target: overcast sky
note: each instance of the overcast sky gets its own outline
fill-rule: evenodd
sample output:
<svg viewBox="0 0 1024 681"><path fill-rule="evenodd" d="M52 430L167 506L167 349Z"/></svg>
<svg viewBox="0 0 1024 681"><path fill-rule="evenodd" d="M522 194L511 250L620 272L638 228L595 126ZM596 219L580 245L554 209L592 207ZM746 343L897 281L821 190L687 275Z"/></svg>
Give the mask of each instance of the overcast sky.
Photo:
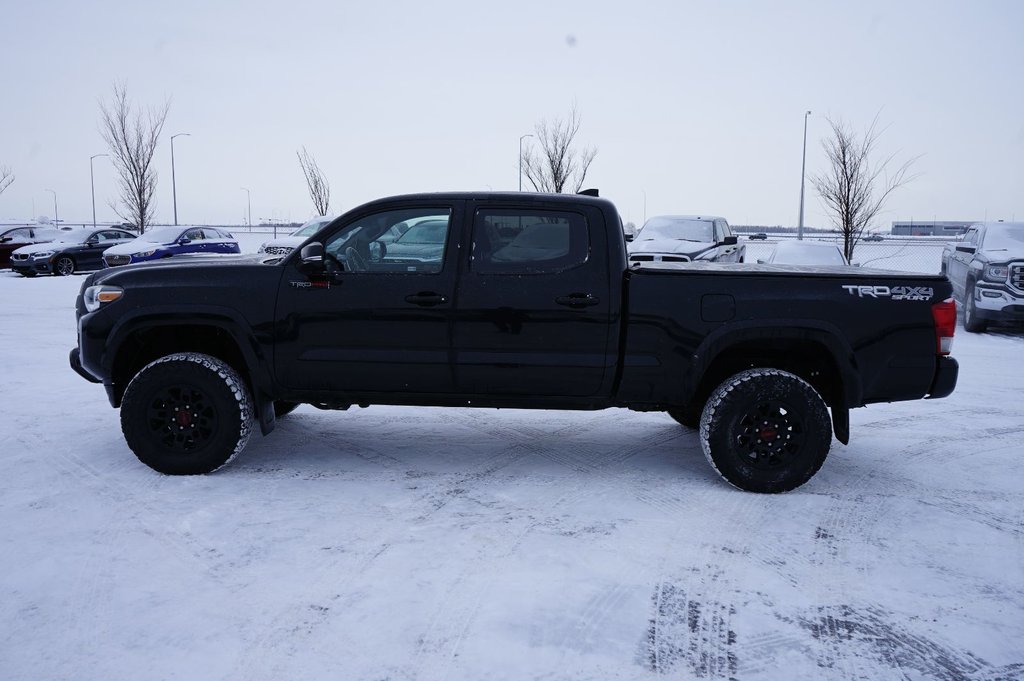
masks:
<svg viewBox="0 0 1024 681"><path fill-rule="evenodd" d="M0 196L0 220L53 214L53 189L62 221L91 221L89 156L107 151L99 131L99 103L122 80L134 101L152 107L172 100L158 155L157 218L173 221L170 134L190 133L174 140L179 223L243 224L249 187L253 220L303 221L313 213L295 151L303 145L315 156L332 184L332 212L339 213L373 198L410 191L517 189L519 139L543 119L564 118L575 101L584 119L578 141L599 149L585 184L616 202L626 221L668 213L719 213L735 224L795 225L798 215L803 113L809 109L807 176L823 169L822 137L828 133L826 116L840 117L861 131L877 113L886 127L879 150L902 159L919 155L917 179L892 197L878 227L897 219L1024 219L1024 2L1004 1L711 2L461 1L362 2L299 0L267 2L38 0L4 4L0 33L4 61L0 102L0 164L13 170L17 181ZM115 174L108 158L95 159L97 220L114 221ZM830 221L808 182L805 223L824 226Z"/></svg>

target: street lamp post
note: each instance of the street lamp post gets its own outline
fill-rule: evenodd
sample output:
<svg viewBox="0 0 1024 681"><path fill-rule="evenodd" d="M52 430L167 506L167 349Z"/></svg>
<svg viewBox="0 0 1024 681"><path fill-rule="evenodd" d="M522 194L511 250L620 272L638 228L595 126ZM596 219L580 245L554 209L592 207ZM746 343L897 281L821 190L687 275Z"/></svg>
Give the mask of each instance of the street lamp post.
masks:
<svg viewBox="0 0 1024 681"><path fill-rule="evenodd" d="M523 139L535 137L531 134L526 134L519 137L519 192L523 191L522 190L522 143Z"/></svg>
<svg viewBox="0 0 1024 681"><path fill-rule="evenodd" d="M91 186L92 208L92 216L93 228L96 229L95 193L94 183L93 160L98 157L105 157L110 156L107 154L98 154L90 157L90 176Z"/></svg>
<svg viewBox="0 0 1024 681"><path fill-rule="evenodd" d="M803 143L800 196L799 214L798 223L798 240L802 240L803 236L804 218L804 200L805 178L806 152L807 124L808 117L812 112L809 110L805 112L804 122Z"/></svg>
<svg viewBox="0 0 1024 681"><path fill-rule="evenodd" d="M54 190L50 189L46 189L44 190L53 194L54 202L54 223L56 228L59 228L59 224L57 204L57 194Z"/></svg>
<svg viewBox="0 0 1024 681"><path fill-rule="evenodd" d="M251 233L251 193L249 189L245 187L241 187L241 189L247 192L247 218L249 230Z"/></svg>
<svg viewBox="0 0 1024 681"><path fill-rule="evenodd" d="M174 214L174 226L178 225L176 202L176 185L174 159L174 147L173 142L176 136L190 136L190 133L178 133L170 136L172 168L172 191Z"/></svg>

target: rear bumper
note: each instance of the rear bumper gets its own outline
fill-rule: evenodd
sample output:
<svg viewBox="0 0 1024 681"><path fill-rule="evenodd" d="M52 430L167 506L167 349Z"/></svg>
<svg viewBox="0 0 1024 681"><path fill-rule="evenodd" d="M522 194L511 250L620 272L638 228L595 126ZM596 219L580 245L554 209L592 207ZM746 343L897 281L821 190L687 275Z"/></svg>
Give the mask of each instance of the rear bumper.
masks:
<svg viewBox="0 0 1024 681"><path fill-rule="evenodd" d="M939 356L936 360L936 369L932 384L926 399L934 399L946 397L954 391L957 382L959 366L957 361L953 357Z"/></svg>

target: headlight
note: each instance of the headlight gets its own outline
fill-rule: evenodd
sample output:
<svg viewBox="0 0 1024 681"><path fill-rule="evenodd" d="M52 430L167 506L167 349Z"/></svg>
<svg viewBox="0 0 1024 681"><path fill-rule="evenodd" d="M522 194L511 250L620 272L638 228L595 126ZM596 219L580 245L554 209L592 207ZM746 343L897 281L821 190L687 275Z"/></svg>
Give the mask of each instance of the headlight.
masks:
<svg viewBox="0 0 1024 681"><path fill-rule="evenodd" d="M995 282L1004 282L1008 279L1009 268L1005 265L985 265L984 270L983 277L987 280Z"/></svg>
<svg viewBox="0 0 1024 681"><path fill-rule="evenodd" d="M102 304L113 302L123 296L123 289L119 287L104 285L97 285L87 287L83 295L83 301L86 308L89 312L96 311Z"/></svg>
<svg viewBox="0 0 1024 681"><path fill-rule="evenodd" d="M156 249L152 249L147 251L135 253L131 256L132 258L141 257L149 257L153 255L156 251Z"/></svg>
<svg viewBox="0 0 1024 681"><path fill-rule="evenodd" d="M30 255L31 258L36 259L43 259L48 258L54 255L56 251L51 250L49 251L37 252Z"/></svg>

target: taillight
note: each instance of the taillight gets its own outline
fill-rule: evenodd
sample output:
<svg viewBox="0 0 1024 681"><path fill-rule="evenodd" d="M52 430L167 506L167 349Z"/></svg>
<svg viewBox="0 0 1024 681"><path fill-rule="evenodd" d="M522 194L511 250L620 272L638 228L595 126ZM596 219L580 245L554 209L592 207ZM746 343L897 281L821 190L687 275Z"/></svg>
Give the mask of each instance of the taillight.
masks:
<svg viewBox="0 0 1024 681"><path fill-rule="evenodd" d="M936 340L936 352L940 355L950 355L951 348L956 325L956 305L951 297L943 302L932 304L932 311Z"/></svg>

